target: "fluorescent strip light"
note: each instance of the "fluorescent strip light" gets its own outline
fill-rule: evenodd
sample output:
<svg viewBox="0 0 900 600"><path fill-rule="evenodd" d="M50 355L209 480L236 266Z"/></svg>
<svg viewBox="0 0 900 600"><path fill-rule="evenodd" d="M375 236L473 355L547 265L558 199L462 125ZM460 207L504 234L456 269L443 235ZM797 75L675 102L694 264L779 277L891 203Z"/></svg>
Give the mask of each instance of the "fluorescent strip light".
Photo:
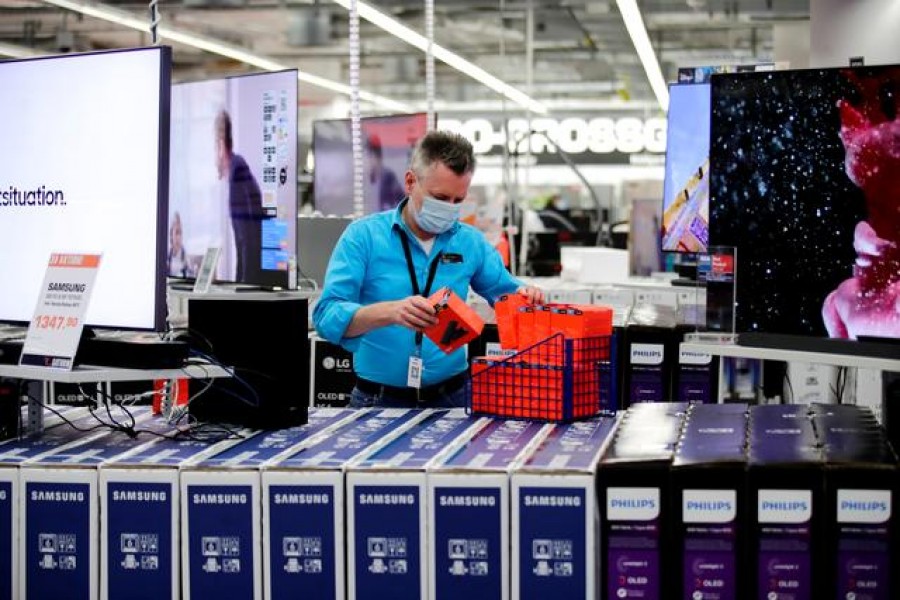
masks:
<svg viewBox="0 0 900 600"><path fill-rule="evenodd" d="M157 27L158 35L163 38L215 54L223 56L269 71L287 70L292 67L252 53L237 46L229 45L213 39L166 26L161 25ZM72 0L43 0L47 3L92 17L121 25L133 29L150 33L149 20L138 17L131 13L100 4L85 4ZM298 70L298 81L350 96L351 86ZM405 112L412 112L412 108L407 105L376 94L360 90L360 98L392 111Z"/></svg>
<svg viewBox="0 0 900 600"><path fill-rule="evenodd" d="M473 63L433 42L432 47L433 56L437 59L533 112L540 114L547 114L548 110L543 104L535 100L518 89L504 82ZM427 53L428 43L427 38L361 0L357 0L357 9L360 17L422 51ZM350 6L350 0L332 0L337 4L348 10Z"/></svg>
<svg viewBox="0 0 900 600"><path fill-rule="evenodd" d="M15 58L22 58L36 56L44 54L32 48L11 44L0 42L0 56L3 56Z"/></svg>
<svg viewBox="0 0 900 600"><path fill-rule="evenodd" d="M651 43L639 9L635 0L616 0L620 12L628 32L642 64L652 89L662 109L667 112L669 102L668 89L659 64Z"/></svg>

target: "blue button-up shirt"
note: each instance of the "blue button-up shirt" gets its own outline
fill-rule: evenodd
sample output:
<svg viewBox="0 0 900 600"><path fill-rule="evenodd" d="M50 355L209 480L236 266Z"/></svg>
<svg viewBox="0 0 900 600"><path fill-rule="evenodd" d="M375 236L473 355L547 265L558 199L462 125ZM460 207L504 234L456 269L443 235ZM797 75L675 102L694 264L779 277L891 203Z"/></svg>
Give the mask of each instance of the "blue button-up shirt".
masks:
<svg viewBox="0 0 900 600"><path fill-rule="evenodd" d="M315 328L321 337L354 353L354 368L358 376L380 384L403 387L407 384L408 359L415 353L415 331L399 325L391 325L374 329L358 337L346 338L344 334L357 310L363 306L379 302L403 299L414 294L400 236L409 235L411 254L420 292L424 290L431 261L441 252L461 256L460 262L440 261L430 292L449 286L461 299L467 298L469 287L492 304L500 295L513 292L523 284L507 271L498 252L486 240L482 232L467 224L455 223L449 231L437 236L428 256L402 218L403 201L397 209L373 214L351 223L340 238L330 258L321 295L315 306L313 317ZM465 347L447 355L425 336L421 350L423 365L422 386L434 385L467 369Z"/></svg>

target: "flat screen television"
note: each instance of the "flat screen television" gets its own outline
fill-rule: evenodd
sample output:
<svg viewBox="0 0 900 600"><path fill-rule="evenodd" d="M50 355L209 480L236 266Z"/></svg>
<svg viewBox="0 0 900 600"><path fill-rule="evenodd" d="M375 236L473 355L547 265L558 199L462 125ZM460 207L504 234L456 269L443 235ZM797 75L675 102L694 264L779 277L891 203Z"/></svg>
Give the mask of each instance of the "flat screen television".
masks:
<svg viewBox="0 0 900 600"><path fill-rule="evenodd" d="M709 175L710 85L706 83L674 84L669 86L670 101L667 116L667 139L663 199L663 216L661 226L661 247L663 251L690 253L706 252L709 242Z"/></svg>
<svg viewBox="0 0 900 600"><path fill-rule="evenodd" d="M41 57L0 62L0 260L0 321L24 325L32 319L51 252L100 253L102 257L85 317L85 326L105 328L165 331L166 326L165 275L169 150L171 49L166 46Z"/></svg>
<svg viewBox="0 0 900 600"><path fill-rule="evenodd" d="M427 113L413 113L384 116L362 117L361 122L361 134L364 151L364 215L395 207L405 195L404 177L414 145L427 132ZM318 120L313 123L314 189L314 208L325 215L346 216L353 214L353 162L350 119Z"/></svg>
<svg viewBox="0 0 900 600"><path fill-rule="evenodd" d="M783 342L815 339L810 349L831 351L824 338L867 341L871 338L900 339L900 315L897 304L900 280L900 65L713 75L712 80L710 244L737 247L736 329L752 341L779 334ZM840 352L855 352L846 343Z"/></svg>
<svg viewBox="0 0 900 600"><path fill-rule="evenodd" d="M168 272L171 277L193 278L208 247L219 247L220 255L216 275L216 280L265 287L286 287L288 283L288 266L296 248L297 184L297 69L178 83L172 86L172 122L169 227L170 231Z"/></svg>

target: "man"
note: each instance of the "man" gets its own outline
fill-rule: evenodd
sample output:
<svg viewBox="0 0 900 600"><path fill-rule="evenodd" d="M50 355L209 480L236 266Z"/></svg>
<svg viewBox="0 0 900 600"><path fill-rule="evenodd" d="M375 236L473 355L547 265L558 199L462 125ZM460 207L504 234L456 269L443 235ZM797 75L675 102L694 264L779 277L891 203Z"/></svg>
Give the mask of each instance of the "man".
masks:
<svg viewBox="0 0 900 600"><path fill-rule="evenodd" d="M352 223L343 234L330 259L321 296L312 315L319 335L353 352L357 383L351 395L351 406L442 407L465 406L465 382L467 362L464 348L446 355L420 332L436 323L435 311L425 297L448 285L460 298L466 298L469 287L491 302L501 295L520 291L532 302L544 301L539 289L524 286L505 270L499 253L489 245L480 231L458 221L460 203L466 198L476 164L471 144L461 136L444 132L429 132L416 144L405 179L406 197L397 208L374 214Z"/></svg>
<svg viewBox="0 0 900 600"><path fill-rule="evenodd" d="M233 151L232 126L230 116L226 110L221 110L215 120L216 144L216 166L220 181L228 175L229 191L229 207L235 243L236 267L235 281L247 283L258 283L261 266L262 221L264 217L260 188L245 159Z"/></svg>
<svg viewBox="0 0 900 600"><path fill-rule="evenodd" d="M365 202L366 206L377 206L379 210L393 209L404 196L404 191L403 187L394 171L384 165L382 144L379 136L373 133L366 138L366 153Z"/></svg>

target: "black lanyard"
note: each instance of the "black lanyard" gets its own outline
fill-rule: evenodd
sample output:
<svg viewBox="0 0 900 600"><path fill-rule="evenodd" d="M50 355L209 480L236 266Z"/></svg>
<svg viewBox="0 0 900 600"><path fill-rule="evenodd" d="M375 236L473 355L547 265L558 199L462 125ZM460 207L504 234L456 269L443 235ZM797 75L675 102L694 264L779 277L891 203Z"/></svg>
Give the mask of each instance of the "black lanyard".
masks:
<svg viewBox="0 0 900 600"><path fill-rule="evenodd" d="M442 251L437 254L429 266L428 274L424 290L420 292L411 252L408 236L405 231L401 230L400 235L403 247L413 292L416 295L429 296L439 263L440 263L443 253ZM417 330L415 338L416 345L420 346L423 339L423 333Z"/></svg>

